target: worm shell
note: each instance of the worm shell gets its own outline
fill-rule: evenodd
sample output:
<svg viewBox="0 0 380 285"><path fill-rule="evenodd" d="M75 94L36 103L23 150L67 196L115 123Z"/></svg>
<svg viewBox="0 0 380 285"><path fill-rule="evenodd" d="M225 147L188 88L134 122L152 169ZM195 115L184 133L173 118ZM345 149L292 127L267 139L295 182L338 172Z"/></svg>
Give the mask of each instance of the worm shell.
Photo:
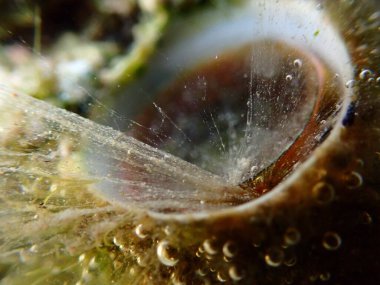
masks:
<svg viewBox="0 0 380 285"><path fill-rule="evenodd" d="M305 152L305 156L285 155L292 149L287 147L252 177L240 176L238 183L138 141L121 133L3 87L0 93L1 168L0 189L0 270L1 284L24 284L26 279L38 284L223 284L378 284L380 280L379 270L379 177L377 173L380 166L379 134L379 14L375 1L358 1L310 2L289 0L285 3L277 1L246 1L214 13L209 11L191 21L210 18L210 22L199 22L209 41L181 42L191 55L192 43L203 43L204 55L218 47L224 48L235 45L246 36L225 41L226 34L236 35L243 23L263 23L255 33L293 43L308 55L314 55L339 75L339 94L321 105L331 112L316 108L316 124L328 123L331 129L315 128L318 142ZM160 52L170 51L170 59L181 65L190 64L195 58L175 54L183 49L169 42ZM141 81L150 93L155 93L155 82L150 89L146 80L161 67L158 56ZM305 16L308 20L300 33L296 30L298 22L305 23ZM252 24L241 30L250 33L257 27ZM296 151L311 142L305 138L297 147ZM295 156L300 163L283 164ZM282 175L276 174L285 165L289 171ZM257 195L249 190L268 188ZM135 87L132 83L127 89L131 94ZM305 66L295 59L294 66ZM322 112L326 117L319 121L318 116ZM209 27L222 29L219 34ZM231 17L227 25L222 20ZM247 199L233 199L242 195Z"/></svg>

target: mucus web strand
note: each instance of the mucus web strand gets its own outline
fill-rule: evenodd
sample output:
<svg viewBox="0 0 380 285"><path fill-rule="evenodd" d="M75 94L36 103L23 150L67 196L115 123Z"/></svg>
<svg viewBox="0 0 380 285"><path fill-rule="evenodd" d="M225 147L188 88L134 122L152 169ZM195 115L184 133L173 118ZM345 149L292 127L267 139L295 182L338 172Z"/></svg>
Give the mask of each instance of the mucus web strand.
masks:
<svg viewBox="0 0 380 285"><path fill-rule="evenodd" d="M236 194L245 192L237 187L230 184L221 177L203 170L196 166L155 148L151 147L108 127L103 127L69 112L59 109L25 95L2 88L0 96L0 106L3 125L2 130L2 138L9 141L3 148L2 153L14 154L11 159L2 156L9 170L17 167L16 162L13 158L28 153L34 156L49 156L52 152L56 152L63 140L68 144L69 152L66 158L58 156L54 163L48 163L43 159L26 169L31 175L45 177L62 177L75 181L89 181L78 191L89 192L112 204L130 209L134 207L157 211L185 211L203 208L205 203L211 202L215 207L219 207L225 203L229 204ZM12 175L17 178L19 174L16 170Z"/></svg>

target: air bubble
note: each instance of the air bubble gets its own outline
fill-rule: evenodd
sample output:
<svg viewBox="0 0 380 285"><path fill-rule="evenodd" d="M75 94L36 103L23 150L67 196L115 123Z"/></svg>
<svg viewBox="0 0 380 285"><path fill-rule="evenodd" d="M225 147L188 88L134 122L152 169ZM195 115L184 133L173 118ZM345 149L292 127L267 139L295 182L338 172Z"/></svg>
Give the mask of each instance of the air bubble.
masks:
<svg viewBox="0 0 380 285"><path fill-rule="evenodd" d="M200 268L196 270L196 273L197 275L202 277L206 275L206 271L204 269Z"/></svg>
<svg viewBox="0 0 380 285"><path fill-rule="evenodd" d="M287 75L286 77L286 81L292 81L293 80L293 76L291 75Z"/></svg>
<svg viewBox="0 0 380 285"><path fill-rule="evenodd" d="M371 55L375 55L379 54L380 49L376 48L375 48L371 50L370 53Z"/></svg>
<svg viewBox="0 0 380 285"><path fill-rule="evenodd" d="M197 256L195 257L201 258L202 254L198 249L195 254Z"/></svg>
<svg viewBox="0 0 380 285"><path fill-rule="evenodd" d="M86 255L85 254L81 254L78 258L78 262L83 262L85 259Z"/></svg>
<svg viewBox="0 0 380 285"><path fill-rule="evenodd" d="M292 276L287 276L284 280L286 285L287 283L288 285L293 284L294 281Z"/></svg>
<svg viewBox="0 0 380 285"><path fill-rule="evenodd" d="M356 80L350 80L345 83L345 87L349 89L354 87L356 82L354 81Z"/></svg>
<svg viewBox="0 0 380 285"><path fill-rule="evenodd" d="M19 251L19 260L21 263L25 263L29 262L29 261L31 258L30 252L24 249L23 249Z"/></svg>
<svg viewBox="0 0 380 285"><path fill-rule="evenodd" d="M372 75L372 72L371 71L367 69L364 69L360 72L359 77L362 81L363 80L366 79Z"/></svg>
<svg viewBox="0 0 380 285"><path fill-rule="evenodd" d="M376 11L378 12L375 12L367 19L372 22L375 21L380 20L380 11Z"/></svg>
<svg viewBox="0 0 380 285"><path fill-rule="evenodd" d="M315 176L318 180L323 180L325 177L326 179L327 173L326 169L322 169L322 168L320 169L316 169L314 170Z"/></svg>
<svg viewBox="0 0 380 285"><path fill-rule="evenodd" d="M221 272L218 272L217 275L217 279L218 281L223 283L227 281L227 276L225 276L225 274Z"/></svg>
<svg viewBox="0 0 380 285"><path fill-rule="evenodd" d="M232 260L232 258L225 256L223 256L223 260L227 263L230 263Z"/></svg>
<svg viewBox="0 0 380 285"><path fill-rule="evenodd" d="M142 224L138 224L140 225L136 226L135 231L136 236L140 238L141 239L145 239L147 237L147 233L144 229Z"/></svg>
<svg viewBox="0 0 380 285"><path fill-rule="evenodd" d="M262 236L258 235L254 235L252 239L252 246L256 248L260 247L262 242L262 238L263 240Z"/></svg>
<svg viewBox="0 0 380 285"><path fill-rule="evenodd" d="M91 259L89 263L89 269L94 270L97 268L98 264L97 264L95 256L92 258Z"/></svg>
<svg viewBox="0 0 380 285"><path fill-rule="evenodd" d="M124 250L125 248L125 247L122 243L118 238L114 237L113 239L113 243L118 247L120 248L118 249Z"/></svg>
<svg viewBox="0 0 380 285"><path fill-rule="evenodd" d="M340 248L342 242L341 238L337 233L333 232L326 232L324 235L322 244L325 249L333 251L339 249L339 246Z"/></svg>
<svg viewBox="0 0 380 285"><path fill-rule="evenodd" d="M296 68L301 68L303 64L302 60L300 59L295 59L293 63Z"/></svg>
<svg viewBox="0 0 380 285"><path fill-rule="evenodd" d="M277 248L270 248L265 256L265 261L268 266L275 267L279 267L282 263L284 259L284 253L281 249Z"/></svg>
<svg viewBox="0 0 380 285"><path fill-rule="evenodd" d="M372 216L367 212L364 212L360 214L360 222L363 224L369 225L370 224L373 222Z"/></svg>
<svg viewBox="0 0 380 285"><path fill-rule="evenodd" d="M214 241L209 239L206 239L203 243L203 247L206 252L207 253L211 255L215 255L218 252L216 246L214 245Z"/></svg>
<svg viewBox="0 0 380 285"><path fill-rule="evenodd" d="M92 273L90 273L88 268L84 268L86 269L82 270L82 275L81 277L83 284L89 284L90 282L93 278L93 277Z"/></svg>
<svg viewBox="0 0 380 285"><path fill-rule="evenodd" d="M333 187L330 184L322 182L319 182L313 187L312 192L314 198L321 204L325 204L329 203L334 199L335 195L335 191Z"/></svg>
<svg viewBox="0 0 380 285"><path fill-rule="evenodd" d="M316 282L317 281L319 276L315 274L314 274L310 276L309 279L311 282Z"/></svg>
<svg viewBox="0 0 380 285"><path fill-rule="evenodd" d="M298 243L300 241L301 237L300 232L295 228L291 227L287 229L284 235L284 240L287 245L294 245Z"/></svg>
<svg viewBox="0 0 380 285"><path fill-rule="evenodd" d="M228 272L230 277L233 281L239 281L243 279L245 274L243 270L241 270L234 265L230 267Z"/></svg>
<svg viewBox="0 0 380 285"><path fill-rule="evenodd" d="M139 255L136 259L137 263L140 267L145 267L147 264L146 259L140 256Z"/></svg>
<svg viewBox="0 0 380 285"><path fill-rule="evenodd" d="M355 171L352 171L346 178L349 190L350 189L356 189L362 186L363 182L363 180L362 175Z"/></svg>
<svg viewBox="0 0 380 285"><path fill-rule="evenodd" d="M32 245L29 249L29 251L33 253L37 253L38 251L38 246L36 245Z"/></svg>
<svg viewBox="0 0 380 285"><path fill-rule="evenodd" d="M290 267L294 266L297 262L297 257L293 255L289 257L288 257L284 260L284 264L289 267Z"/></svg>
<svg viewBox="0 0 380 285"><path fill-rule="evenodd" d="M224 255L229 258L233 258L236 254L237 252L237 248L235 243L230 241L227 241L223 246L222 250Z"/></svg>
<svg viewBox="0 0 380 285"><path fill-rule="evenodd" d="M58 188L58 185L54 183L55 184L50 185L49 191L51 192L55 192Z"/></svg>
<svg viewBox="0 0 380 285"><path fill-rule="evenodd" d="M375 84L376 83L375 78L369 78L367 81L368 84Z"/></svg>
<svg viewBox="0 0 380 285"><path fill-rule="evenodd" d="M253 173L254 173L259 169L258 166L254 165L250 168L250 172Z"/></svg>
<svg viewBox="0 0 380 285"><path fill-rule="evenodd" d="M136 271L137 271L135 267L131 267L129 270L129 274L132 276L136 275Z"/></svg>
<svg viewBox="0 0 380 285"><path fill-rule="evenodd" d="M205 257L207 260L211 260L215 257L213 255L207 254L206 253Z"/></svg>
<svg viewBox="0 0 380 285"><path fill-rule="evenodd" d="M81 277L83 284L87 284L90 283L90 282L93 278L94 277L90 274L92 273L89 273L87 269L85 269L82 271L82 275Z"/></svg>
<svg viewBox="0 0 380 285"><path fill-rule="evenodd" d="M172 235L174 232L174 231L173 227L172 227L168 225L164 227L164 233L168 236Z"/></svg>
<svg viewBox="0 0 380 285"><path fill-rule="evenodd" d="M161 263L167 266L171 267L176 265L178 261L175 257L174 251L172 247L170 246L168 242L164 240L164 241L159 242L159 243L157 246L157 252L156 250L157 256L158 258Z"/></svg>
<svg viewBox="0 0 380 285"><path fill-rule="evenodd" d="M182 281L179 275L175 273L172 273L171 277L172 283L174 285L185 285L186 283Z"/></svg>
<svg viewBox="0 0 380 285"><path fill-rule="evenodd" d="M322 3L318 3L316 6L317 10L321 10L320 11L324 9L324 5Z"/></svg>
<svg viewBox="0 0 380 285"><path fill-rule="evenodd" d="M320 274L320 280L322 281L326 281L330 280L331 275L330 274L329 272L325 272L325 273Z"/></svg>
<svg viewBox="0 0 380 285"><path fill-rule="evenodd" d="M355 162L358 168L359 167L363 167L364 165L364 161L361 159L356 159Z"/></svg>

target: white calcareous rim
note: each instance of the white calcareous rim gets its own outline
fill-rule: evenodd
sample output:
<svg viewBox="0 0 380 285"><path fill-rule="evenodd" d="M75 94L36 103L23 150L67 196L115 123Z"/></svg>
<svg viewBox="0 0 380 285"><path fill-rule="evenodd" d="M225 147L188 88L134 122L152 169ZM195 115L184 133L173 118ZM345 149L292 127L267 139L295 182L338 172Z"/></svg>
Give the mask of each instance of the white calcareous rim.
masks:
<svg viewBox="0 0 380 285"><path fill-rule="evenodd" d="M222 6L217 9L212 9L201 11L195 16L190 16L175 23L169 31L168 39L160 51L160 56L153 60L152 68L148 70L146 78L150 77L150 72L155 73L159 67L169 71L173 66L187 66L203 60L211 59L224 51L253 41L265 39L278 39L299 47L323 60L334 70L343 84L353 79L353 69L348 51L343 40L332 19L312 1L280 1L271 0L267 1L245 1L231 8ZM214 218L226 215L237 214L251 210L257 206L265 203L279 195L300 178L316 161L315 153L312 153L310 158L306 161L292 174L268 193L256 199L241 205L220 210L181 214L165 214L154 212L148 213L155 218L169 220L173 219L184 222ZM323 152L331 144L339 143L342 130L341 123L353 99L352 94L353 90L349 88L342 88L343 92L341 99L342 107L339 112L337 122L326 141L319 147L319 152Z"/></svg>

